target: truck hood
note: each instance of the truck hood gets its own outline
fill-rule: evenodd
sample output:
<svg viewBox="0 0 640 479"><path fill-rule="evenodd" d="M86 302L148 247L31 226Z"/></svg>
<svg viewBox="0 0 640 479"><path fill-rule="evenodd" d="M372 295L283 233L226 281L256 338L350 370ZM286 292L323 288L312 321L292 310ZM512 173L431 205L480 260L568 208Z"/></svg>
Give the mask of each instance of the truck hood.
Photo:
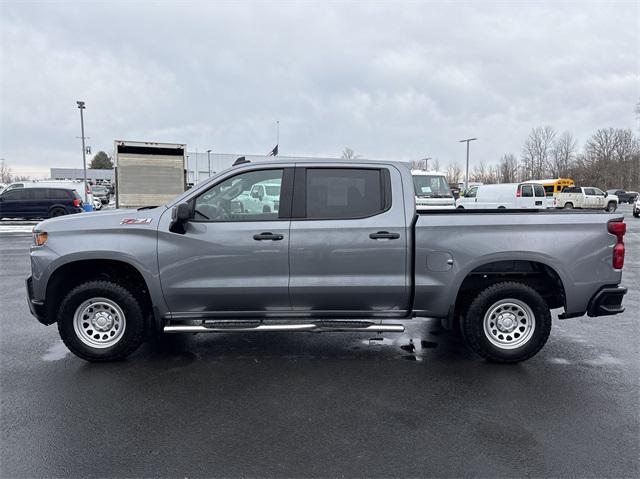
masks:
<svg viewBox="0 0 640 479"><path fill-rule="evenodd" d="M85 212L71 215L62 216L45 220L37 224L34 229L36 231L55 232L53 231L79 231L107 229L135 226L156 229L160 215L166 210L166 206L160 206L152 209L134 210L136 209L120 209L104 211Z"/></svg>

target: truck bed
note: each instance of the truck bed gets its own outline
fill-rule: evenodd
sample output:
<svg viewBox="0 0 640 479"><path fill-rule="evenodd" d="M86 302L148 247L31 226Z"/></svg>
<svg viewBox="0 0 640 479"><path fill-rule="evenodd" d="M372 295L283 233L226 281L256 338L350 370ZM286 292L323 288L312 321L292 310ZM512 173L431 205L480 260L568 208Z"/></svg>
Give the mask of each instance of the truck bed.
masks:
<svg viewBox="0 0 640 479"><path fill-rule="evenodd" d="M528 262L550 268L559 278L567 294L566 315L585 313L589 299L605 284L619 284L622 272L611 268L612 251L617 237L607 233L607 223L612 220L622 220L624 215L593 211L537 210L435 210L417 213L415 220L414 248L415 286L414 311L425 316L446 316L463 281L472 274L485 269L494 269L499 262L511 261Z"/></svg>

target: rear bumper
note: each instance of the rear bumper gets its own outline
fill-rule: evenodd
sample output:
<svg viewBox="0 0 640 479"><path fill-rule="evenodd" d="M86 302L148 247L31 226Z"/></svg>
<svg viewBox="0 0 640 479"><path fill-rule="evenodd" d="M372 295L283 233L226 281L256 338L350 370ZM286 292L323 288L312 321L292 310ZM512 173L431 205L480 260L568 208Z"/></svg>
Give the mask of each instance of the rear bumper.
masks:
<svg viewBox="0 0 640 479"><path fill-rule="evenodd" d="M33 281L30 275L25 281L27 293L27 298L30 311L33 316L41 323L47 325L52 323L47 320L46 309L43 301L38 301L34 299L33 288Z"/></svg>
<svg viewBox="0 0 640 479"><path fill-rule="evenodd" d="M622 305L623 296L627 293L627 288L614 286L612 287L605 287L598 291L590 300L587 312L588 316L592 317L618 314L624 312L625 309Z"/></svg>

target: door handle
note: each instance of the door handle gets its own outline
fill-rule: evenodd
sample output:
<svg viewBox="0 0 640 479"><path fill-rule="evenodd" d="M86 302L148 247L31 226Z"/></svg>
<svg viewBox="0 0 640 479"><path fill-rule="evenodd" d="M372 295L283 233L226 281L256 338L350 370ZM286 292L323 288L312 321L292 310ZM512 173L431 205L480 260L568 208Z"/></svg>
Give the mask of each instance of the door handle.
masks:
<svg viewBox="0 0 640 479"><path fill-rule="evenodd" d="M269 240L276 241L281 240L285 237L281 234L274 234L270 232L264 232L262 233L253 235L253 239L259 241L265 240Z"/></svg>
<svg viewBox="0 0 640 479"><path fill-rule="evenodd" d="M400 238L400 234L396 233L390 233L386 231L380 231L376 233L372 233L368 236L372 239L398 239Z"/></svg>

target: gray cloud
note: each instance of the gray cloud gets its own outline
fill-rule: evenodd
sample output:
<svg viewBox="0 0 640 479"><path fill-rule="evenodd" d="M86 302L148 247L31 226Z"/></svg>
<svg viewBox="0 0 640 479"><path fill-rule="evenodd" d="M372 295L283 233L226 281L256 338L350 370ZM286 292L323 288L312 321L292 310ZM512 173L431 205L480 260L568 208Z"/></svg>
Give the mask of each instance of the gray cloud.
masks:
<svg viewBox="0 0 640 479"><path fill-rule="evenodd" d="M256 3L187 2L115 2L101 3L3 2L1 9L1 155L15 167L75 166L80 161L76 99L86 100L87 133L94 149L111 149L114 138L184 142L192 149L265 153L273 146L275 119L281 122L281 155L337 156L346 144L369 158L417 159L426 155L440 158L441 164L464 159L464 147L456 140L471 135L481 138L473 146L473 160L496 161L503 152L518 150L530 128L541 123L572 131L582 143L598 127L634 127L633 109L640 95L638 2L568 3L512 2L359 3L355 4L286 2Z"/></svg>

